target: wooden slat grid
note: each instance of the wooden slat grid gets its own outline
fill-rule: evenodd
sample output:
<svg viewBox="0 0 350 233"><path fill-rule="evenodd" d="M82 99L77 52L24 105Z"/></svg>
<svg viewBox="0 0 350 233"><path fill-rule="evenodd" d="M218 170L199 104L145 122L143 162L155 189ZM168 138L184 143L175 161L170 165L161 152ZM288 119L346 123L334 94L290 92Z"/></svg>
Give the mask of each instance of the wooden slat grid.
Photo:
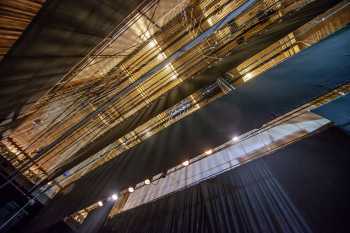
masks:
<svg viewBox="0 0 350 233"><path fill-rule="evenodd" d="M1 0L0 3L0 62L7 53L11 48L16 41L22 34L34 17L39 11L46 0Z"/></svg>

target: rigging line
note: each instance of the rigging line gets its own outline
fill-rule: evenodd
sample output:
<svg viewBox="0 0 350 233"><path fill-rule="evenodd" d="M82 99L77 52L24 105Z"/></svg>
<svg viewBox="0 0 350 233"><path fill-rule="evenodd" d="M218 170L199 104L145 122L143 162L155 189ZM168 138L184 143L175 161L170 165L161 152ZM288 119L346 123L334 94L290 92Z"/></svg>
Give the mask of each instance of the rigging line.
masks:
<svg viewBox="0 0 350 233"><path fill-rule="evenodd" d="M86 94L86 91L85 92Z"/></svg>
<svg viewBox="0 0 350 233"><path fill-rule="evenodd" d="M284 49L283 51L279 52L280 53L278 54L283 53ZM293 45L293 44L289 46L291 47L295 45ZM256 65L259 66L263 64L261 64ZM241 75L241 79L243 76L244 75ZM288 47L287 49L289 49ZM273 58L273 57L272 56L272 58Z"/></svg>
<svg viewBox="0 0 350 233"><path fill-rule="evenodd" d="M155 11L157 7L155 7L154 14L153 12L152 18L153 18ZM159 5L155 5L157 6Z"/></svg>
<svg viewBox="0 0 350 233"><path fill-rule="evenodd" d="M26 150L30 148L32 146L37 142L37 140L41 139L44 135L48 133L56 127L59 122L55 123L58 119L66 113L66 111L75 105L79 100L77 99L66 108L66 109L53 119L45 129L39 133L39 135L23 150ZM65 119L61 119L60 121L64 120Z"/></svg>
<svg viewBox="0 0 350 233"><path fill-rule="evenodd" d="M40 135L36 137L34 141L32 141L30 145L27 146L25 150L26 150L28 149L36 143L37 143L39 139L43 138L44 135L50 132L51 129L54 129L52 128L48 129L44 129L46 130L42 131ZM50 127L54 127L57 125L53 125ZM59 117L60 116L56 117L59 118Z"/></svg>
<svg viewBox="0 0 350 233"><path fill-rule="evenodd" d="M129 91L127 90L131 88L130 87L136 86L141 82L137 82L137 81L141 81L139 80L138 80L132 84L134 84L135 85L130 85L129 88L125 88L124 90ZM219 28L223 26L223 22L225 21L223 21L218 24L216 24L217 28ZM119 98L121 94L124 94L122 90L119 94L120 95L116 95L115 97ZM103 110L104 106L105 106L107 105L103 105L99 110ZM94 115L92 114L90 115L88 115L88 117L83 119L89 119L89 116ZM50 146L52 147L53 145L49 145L49 149L45 151L47 151L50 150ZM41 156L39 155L43 153L39 153L36 155ZM253 3L256 1L252 1L249 3ZM227 20L227 18L224 18L224 20ZM77 124L79 125L82 121ZM73 130L74 132L74 128L73 126ZM62 135L63 137L66 135ZM162 63L165 64L167 63ZM146 78L148 77L143 77ZM142 81L142 78L141 80ZM69 130L68 131L69 133Z"/></svg>
<svg viewBox="0 0 350 233"><path fill-rule="evenodd" d="M74 173L78 172L82 172L86 169L88 169L91 164L93 162L95 162L100 159L103 159L105 155L110 153L112 150L117 149L123 146L123 145L119 143L120 144L115 145L109 150L105 152L101 155L97 156L97 158L92 158L92 162L88 160L88 164L81 167L74 171ZM155 131L159 127L161 131L165 125L166 124L167 124L169 120L173 120L173 118L169 116L165 116L167 117L163 118L157 122L149 129L147 130ZM133 138L129 138L127 141L123 142L131 146L129 149L137 145L139 143L134 144L135 141L137 141L137 137L131 137ZM206 101L204 97L203 95L203 97L199 99L194 103L193 104L191 100L192 108L202 101ZM187 115L187 111L183 113L180 115L184 115L179 119L181 119ZM200 91L202 92L206 92L204 91L208 88L205 88ZM167 110L173 109L175 107L172 107ZM153 118L155 119L158 117L156 116ZM178 119L173 122L180 120ZM160 130L156 131L159 132L159 131Z"/></svg>
<svg viewBox="0 0 350 233"><path fill-rule="evenodd" d="M142 43L138 42L128 48L122 50L122 52L124 52L132 48L134 48L142 46L142 45L146 43L144 42ZM155 5L152 17L150 18L153 19L155 12L159 4L159 0L152 6L154 6ZM96 64L104 61L105 60L101 59L99 61L92 64L87 65L89 66L92 65L96 65ZM151 23L149 23L147 27L146 31L150 31L149 30ZM125 55L129 57L131 55L129 54L127 55ZM118 53L116 53L111 56L114 56ZM115 39L113 43L114 43L116 39ZM140 12L139 9L138 12ZM142 33L145 34L145 33L146 32ZM132 26L131 24L130 27Z"/></svg>
<svg viewBox="0 0 350 233"><path fill-rule="evenodd" d="M153 125L146 127L149 128L145 131L149 131L150 128L148 127L151 127L151 130L154 130L154 128L158 128L161 123L163 126L168 122L165 122L174 118L169 115L169 111L171 111L171 109L177 108L182 104L178 104L174 107L175 106L170 107L165 111L163 113L158 114L158 115L153 117L152 119L158 119L158 116L163 114L164 113L166 113L166 115L157 121L156 125L155 126L151 126ZM205 100L205 96L200 95L200 97L197 101L197 102L200 101ZM133 137L128 139L130 142L131 138L133 140L138 139L134 136L131 136ZM138 126L138 128L148 124L149 123L146 123L151 121L147 121L145 124ZM132 131L129 133L127 134L132 134L132 132L136 132L138 130L136 127L136 129ZM205 88L201 90L200 93L207 89L208 88ZM192 101L191 104L193 105ZM124 137L123 135L121 138ZM196 104L195 102L194 106ZM144 130L143 133L145 132ZM152 124L154 124L153 122Z"/></svg>
<svg viewBox="0 0 350 233"><path fill-rule="evenodd" d="M153 16L152 15L152 17L153 17Z"/></svg>
<svg viewBox="0 0 350 233"><path fill-rule="evenodd" d="M64 154L64 151L71 146L73 145L71 144L80 144L80 142L85 141L84 136L88 135L95 134L91 140L94 140L99 134L99 132L98 132L92 128L88 129L87 128L88 133L82 133L82 134L78 136L78 138L73 141L70 142L70 144L64 146L63 148L59 149L60 150L54 153L57 154ZM55 158L54 154L53 156L47 156L43 158L42 164L45 164L51 160ZM55 166L61 166L59 165L61 162L66 164L67 160L72 159L70 157L66 158ZM95 124L98 126L104 125L105 124L101 121L97 121ZM81 148L77 148L76 151L80 149ZM56 169L54 168L50 169L52 170ZM68 154L67 156L69 156ZM47 158L48 157L50 158Z"/></svg>
<svg viewBox="0 0 350 233"><path fill-rule="evenodd" d="M120 53L125 52L133 48L144 47L149 43L149 40L153 37L151 37L144 42L137 42L129 47L111 55L107 55L113 57ZM100 60L94 63L92 63L88 64L85 68L89 66L93 66L104 61L105 60L101 59ZM155 6L151 20L153 19L155 12L159 4L159 0L158 0ZM145 32L143 32L142 36L144 36L146 32L148 32L152 23L150 22L146 28ZM126 56L126 59L130 58L130 55L134 54L133 53L132 51L131 54L124 55L125 58ZM123 62L125 61L121 61L119 64ZM140 12L139 9L138 12ZM115 42L114 40L113 44Z"/></svg>
<svg viewBox="0 0 350 233"><path fill-rule="evenodd" d="M147 43L144 44L147 45L148 44L150 39L152 39L151 37L148 41L147 39ZM208 18L212 16L213 15L209 15ZM215 14L215 13L216 12L212 13ZM187 33L183 34L186 35L186 34ZM103 61L101 60L100 60L101 62ZM223 6L222 5L222 7L223 7ZM220 10L220 9L219 8L219 10ZM143 61L143 60L142 59L142 61ZM135 64L134 63L134 65L135 65Z"/></svg>
<svg viewBox="0 0 350 233"><path fill-rule="evenodd" d="M190 29L187 29L187 31L184 31L177 40L179 40L184 36L188 34ZM164 50L168 49L171 45L173 45L174 42L168 45L166 45L168 46L162 49ZM207 16L209 17L206 18L209 18L216 14L216 11L211 14ZM201 23L195 23L197 24L192 27L194 27L198 26L199 28L200 24ZM178 33L175 34L178 35ZM163 52L162 50L161 52ZM142 59L141 61L143 61Z"/></svg>
<svg viewBox="0 0 350 233"><path fill-rule="evenodd" d="M131 139L136 140L138 138L135 136L134 135ZM163 121L167 119L162 119L162 122L165 122ZM125 143L130 144L128 142ZM128 140L129 142L130 140L130 139ZM109 152L108 151L108 153L109 153Z"/></svg>
<svg viewBox="0 0 350 233"><path fill-rule="evenodd" d="M139 4L137 6L133 12L123 19L121 23L118 24L106 38L94 48L90 51L88 55L78 63L65 75L61 81L61 82L65 82L64 83L73 79L77 73L77 69L79 74L80 71L82 66L86 66L86 64L85 63L91 53L95 53L99 51L105 47L107 42L108 44L111 40L115 40L121 32L119 32L125 30L124 28L128 26L128 22L132 22L135 18L136 9L143 8L147 8L147 9L153 6L154 2L154 1L149 2L149 1L144 0ZM61 87L62 86L57 86L53 88L47 93L50 93L51 91ZM125 24L125 20L130 20L128 21Z"/></svg>

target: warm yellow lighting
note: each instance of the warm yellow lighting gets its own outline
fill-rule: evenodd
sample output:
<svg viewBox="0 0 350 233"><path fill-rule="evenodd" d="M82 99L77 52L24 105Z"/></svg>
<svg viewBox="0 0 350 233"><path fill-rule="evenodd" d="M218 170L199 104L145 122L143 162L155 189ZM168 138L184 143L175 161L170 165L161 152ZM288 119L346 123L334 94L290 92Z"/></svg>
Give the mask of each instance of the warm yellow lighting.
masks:
<svg viewBox="0 0 350 233"><path fill-rule="evenodd" d="M177 76L173 75L170 77L170 80L176 80L177 78Z"/></svg>
<svg viewBox="0 0 350 233"><path fill-rule="evenodd" d="M154 39L153 39L149 42L149 46L152 48L158 47L157 46L158 44L156 40Z"/></svg>
<svg viewBox="0 0 350 233"><path fill-rule="evenodd" d="M158 60L164 60L166 57L166 55L162 52L158 54L157 57Z"/></svg>
<svg viewBox="0 0 350 233"><path fill-rule="evenodd" d="M187 160L183 162L182 165L184 166L188 166L189 165L189 161Z"/></svg>
<svg viewBox="0 0 350 233"><path fill-rule="evenodd" d="M102 207L103 206L103 202L102 201L98 201L97 205L98 203L98 206Z"/></svg>
<svg viewBox="0 0 350 233"><path fill-rule="evenodd" d="M147 179L144 181L145 185L148 185L152 182L148 179Z"/></svg>
<svg viewBox="0 0 350 233"><path fill-rule="evenodd" d="M151 135L153 134L149 131L147 131L145 135L147 137L153 136Z"/></svg>
<svg viewBox="0 0 350 233"><path fill-rule="evenodd" d="M210 149L211 150L208 150L204 153L207 155L213 154L211 153L214 152Z"/></svg>
<svg viewBox="0 0 350 233"><path fill-rule="evenodd" d="M129 187L128 190L130 193L131 193L135 191L133 187Z"/></svg>
<svg viewBox="0 0 350 233"><path fill-rule="evenodd" d="M251 73L247 73L247 74L243 76L243 81L246 82L254 77L253 76Z"/></svg>

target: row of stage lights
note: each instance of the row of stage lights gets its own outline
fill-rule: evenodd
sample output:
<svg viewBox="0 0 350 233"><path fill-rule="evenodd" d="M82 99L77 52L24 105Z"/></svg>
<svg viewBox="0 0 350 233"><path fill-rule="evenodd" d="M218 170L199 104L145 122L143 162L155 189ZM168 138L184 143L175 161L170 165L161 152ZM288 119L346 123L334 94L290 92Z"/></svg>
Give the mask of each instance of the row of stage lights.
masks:
<svg viewBox="0 0 350 233"><path fill-rule="evenodd" d="M109 197L110 202L111 201L117 201L118 199L118 194L114 193ZM213 150L211 149L208 150L204 152L205 155L209 155L213 153ZM181 163L185 167L189 165L190 164L189 160L187 160ZM239 141L239 137L238 136L234 136L232 139L233 142L237 142ZM151 180L150 179L146 179L144 182L145 185L147 185L151 184ZM129 193L133 193L135 190L135 188L133 187L129 187L128 190ZM98 201L97 204L100 208L101 207L104 205L104 202L102 201Z"/></svg>

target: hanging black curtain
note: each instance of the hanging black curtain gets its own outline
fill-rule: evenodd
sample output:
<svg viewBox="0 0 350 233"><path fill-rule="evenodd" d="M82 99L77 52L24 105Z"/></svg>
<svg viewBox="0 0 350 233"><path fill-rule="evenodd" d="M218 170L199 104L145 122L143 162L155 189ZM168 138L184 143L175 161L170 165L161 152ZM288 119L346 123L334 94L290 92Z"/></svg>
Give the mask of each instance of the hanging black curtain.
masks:
<svg viewBox="0 0 350 233"><path fill-rule="evenodd" d="M345 96L343 96L325 105L313 110L313 112L318 114L332 121L335 125L339 127L350 135L350 95L348 94Z"/></svg>
<svg viewBox="0 0 350 233"><path fill-rule="evenodd" d="M167 196L155 201L127 211L112 218L100 233L115 233L119 232L132 233L163 233L202 232L279 233L307 232L338 233L348 232L350 224L347 218L350 206L348 180L350 176L349 164L350 138L337 128L330 128L277 151L270 155L254 161L187 189Z"/></svg>
<svg viewBox="0 0 350 233"><path fill-rule="evenodd" d="M258 233L266 232L277 233L306 233L311 232L301 216L282 188L263 161L259 161L241 167L209 180L193 187L159 200L121 214L111 220L101 233L114 233L118 232L133 233L174 233L223 232Z"/></svg>
<svg viewBox="0 0 350 233"><path fill-rule="evenodd" d="M206 107L192 114L179 122L156 134L134 148L124 153L90 173L80 179L58 195L46 208L37 219L39 226L49 225L68 215L89 205L98 200L108 197L112 190L122 190L143 181L147 177L151 177L201 153L208 149L219 145L231 139L233 135L244 133L255 128L259 128L267 122L292 110L341 85L350 81L350 59L346 59L346 54L350 54L350 27L346 27L329 38L310 48L305 50L253 80L238 88L229 94L215 101Z"/></svg>

